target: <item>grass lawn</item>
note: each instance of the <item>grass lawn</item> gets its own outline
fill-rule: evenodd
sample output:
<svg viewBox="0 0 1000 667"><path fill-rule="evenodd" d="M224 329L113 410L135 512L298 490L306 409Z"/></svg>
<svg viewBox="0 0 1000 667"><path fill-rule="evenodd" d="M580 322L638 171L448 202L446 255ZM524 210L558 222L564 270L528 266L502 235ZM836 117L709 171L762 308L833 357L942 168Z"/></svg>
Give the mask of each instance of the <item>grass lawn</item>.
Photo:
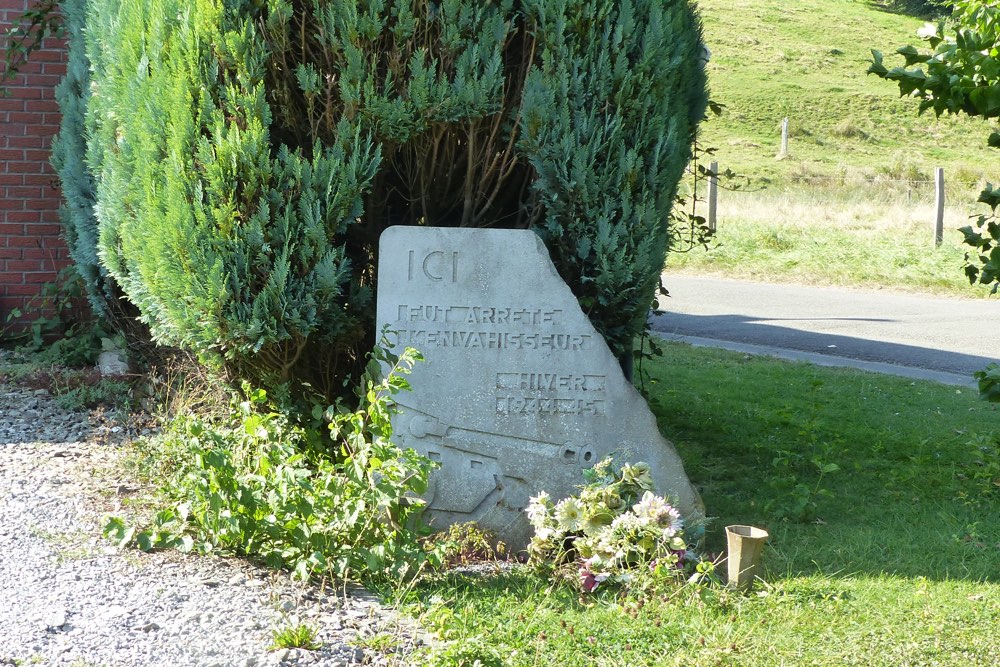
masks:
<svg viewBox="0 0 1000 667"><path fill-rule="evenodd" d="M890 67L903 63L893 52L904 44L920 45L916 33L924 19L886 10L893 3L877 0L699 0L706 42L713 53L708 68L712 98L727 109L701 126L700 143L716 152L701 159L750 178L750 191L727 192L725 178L719 196L718 233L708 253L697 250L669 256L666 269L756 280L905 290L978 298L989 296L986 288L969 286L963 274L965 249L958 228L971 224L970 215L987 212L974 202L986 181L999 182L1000 170L996 151L987 147L989 123L963 116L918 115L916 100L899 97L898 87L866 73L873 48L883 52ZM941 248L933 248L934 167L945 168L946 192L945 240ZM782 118L791 119L789 155L778 157ZM681 187L690 192L690 176ZM697 213L707 215L703 202Z"/></svg>
<svg viewBox="0 0 1000 667"><path fill-rule="evenodd" d="M847 174L920 180L930 179L935 166L945 167L950 180L971 182L985 176L995 181L999 172L995 153L985 145L990 126L981 120L959 117L918 116L916 100L900 98L897 86L866 74L873 48L884 52L889 67L903 64L894 51L905 44L921 44L915 34L924 20L883 10L877 1L854 0L699 0L706 41L713 54L708 67L712 98L728 108L722 117L710 121L702 128L702 142L718 149L717 157L722 167L778 183L809 177L839 177ZM781 120L790 117L789 156L778 160Z"/></svg>
<svg viewBox="0 0 1000 667"><path fill-rule="evenodd" d="M472 658L498 657L496 664L531 665L994 665L1000 652L1000 414L998 407L978 401L973 391L849 370L822 368L670 343L663 359L647 365L652 404L665 432L676 444L693 481L699 485L712 520L707 537L708 551L721 551L725 524L747 523L767 528L773 536L763 555L767 582L747 597L717 587L682 587L670 595L620 597L611 592L584 598L566 587L551 587L524 569L497 576L453 576L423 583L407 595L406 606L428 628L462 647L467 663L453 656L437 664L474 664ZM831 463L839 469L821 476L818 469Z"/></svg>
<svg viewBox="0 0 1000 667"><path fill-rule="evenodd" d="M700 247L667 256L666 270L687 273L774 282L890 289L973 298L987 298L990 291L981 285L971 286L963 273L965 252L959 227L971 224L967 216L976 208L957 204L946 207L943 244L935 249L933 241L934 202L887 191L876 194L870 189L793 187L752 192L720 192L718 230L707 251Z"/></svg>

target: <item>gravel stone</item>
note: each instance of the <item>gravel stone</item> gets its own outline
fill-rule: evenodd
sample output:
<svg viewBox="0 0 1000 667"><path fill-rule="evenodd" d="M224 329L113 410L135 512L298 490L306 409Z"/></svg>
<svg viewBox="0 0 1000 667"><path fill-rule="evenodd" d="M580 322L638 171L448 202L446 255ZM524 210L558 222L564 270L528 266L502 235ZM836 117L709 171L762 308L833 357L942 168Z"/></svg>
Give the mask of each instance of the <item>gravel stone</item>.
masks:
<svg viewBox="0 0 1000 667"><path fill-rule="evenodd" d="M266 665L314 665L322 667L362 664L406 664L403 654L384 656L357 648L358 637L383 632L400 637L404 646L414 646L415 627L361 589L340 585L334 590L292 582L286 574L264 570L240 560L186 555L174 552L145 553L114 548L101 537L102 515L122 512L120 498L138 491L132 479L110 479L123 452L109 434L129 431L85 413L71 413L57 407L45 390L33 390L0 383L0 664L64 666L148 667L155 664L176 667L262 667ZM315 628L322 647L315 651L294 649L270 650L274 631L303 620ZM0 375L9 353L0 351Z"/></svg>

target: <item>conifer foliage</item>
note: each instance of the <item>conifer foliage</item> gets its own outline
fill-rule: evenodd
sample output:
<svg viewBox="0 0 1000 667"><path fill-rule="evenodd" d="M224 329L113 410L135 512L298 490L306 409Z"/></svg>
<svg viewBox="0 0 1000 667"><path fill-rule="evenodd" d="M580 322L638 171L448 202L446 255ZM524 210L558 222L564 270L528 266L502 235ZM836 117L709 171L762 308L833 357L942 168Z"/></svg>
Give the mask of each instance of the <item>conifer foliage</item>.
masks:
<svg viewBox="0 0 1000 667"><path fill-rule="evenodd" d="M86 117L86 163L96 187L95 218L76 217L76 246L95 243L102 266L140 310L156 338L223 361L239 375L266 384L298 379L331 396L362 367L363 351L374 342L373 296L378 235L391 224L535 228L545 240L558 269L615 352L624 352L641 328L669 245L667 216L706 98L699 25L688 0L86 0L86 54L92 76ZM63 174L82 174L66 157Z"/></svg>
<svg viewBox="0 0 1000 667"><path fill-rule="evenodd" d="M55 92L61 111L61 127L52 149L52 162L60 177L64 202L61 212L63 235L77 271L85 287L93 312L107 323L111 329L126 334L131 342L148 342L148 332L136 320L139 311L124 296L121 290L99 261L97 240L98 229L95 214L96 186L93 174L86 164L87 143L86 114L90 93L89 63L84 48L84 27L86 15L86 0L63 0L59 5L65 37L70 44L66 74Z"/></svg>

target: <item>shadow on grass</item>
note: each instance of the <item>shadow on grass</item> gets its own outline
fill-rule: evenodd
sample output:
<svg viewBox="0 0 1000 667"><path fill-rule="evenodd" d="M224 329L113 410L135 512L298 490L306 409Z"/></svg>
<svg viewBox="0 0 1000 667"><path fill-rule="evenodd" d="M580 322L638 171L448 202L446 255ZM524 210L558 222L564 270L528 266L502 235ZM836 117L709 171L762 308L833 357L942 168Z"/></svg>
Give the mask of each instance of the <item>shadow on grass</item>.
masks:
<svg viewBox="0 0 1000 667"><path fill-rule="evenodd" d="M936 20L951 14L951 7L937 6L933 0L867 0L866 4L871 8L876 10L894 14L903 15L926 20Z"/></svg>

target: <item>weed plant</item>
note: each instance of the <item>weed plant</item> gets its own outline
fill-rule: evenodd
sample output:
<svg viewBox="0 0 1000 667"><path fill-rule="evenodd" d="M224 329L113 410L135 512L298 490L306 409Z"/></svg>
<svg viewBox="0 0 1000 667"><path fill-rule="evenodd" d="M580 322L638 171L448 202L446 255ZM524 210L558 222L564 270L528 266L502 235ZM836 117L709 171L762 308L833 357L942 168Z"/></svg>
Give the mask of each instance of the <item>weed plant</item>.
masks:
<svg viewBox="0 0 1000 667"><path fill-rule="evenodd" d="M121 411L128 411L135 407L132 379L125 377L103 377L96 368L70 368L50 363L48 354L37 353L20 356L21 361L5 364L0 370L0 381L11 382L27 388L47 391L61 408L71 411L78 411L96 408L101 406Z"/></svg>
<svg viewBox="0 0 1000 667"><path fill-rule="evenodd" d="M193 416L176 418L159 444L145 447L146 455L153 459L141 468L164 475L161 490L166 502L144 527L116 516L107 520L104 534L122 546L134 544L144 551L165 548L248 557L276 568L285 568L301 579L325 577L399 580L413 576L430 556L419 543L416 528L422 503L415 497L425 490L431 463L410 450L401 451L390 442L391 395L407 387L402 375L419 358L411 350L397 359L378 352L373 358L365 382L360 407L355 412L339 406L313 408L313 423L293 423L286 413L270 409L267 393L244 386L244 397L232 406L233 416L220 423ZM380 380L383 361L392 372Z"/></svg>
<svg viewBox="0 0 1000 667"><path fill-rule="evenodd" d="M272 642L271 649L274 650L285 648L305 649L310 651L319 649L322 645L318 640L316 631L314 627L304 624L295 624L286 626L274 630L272 634Z"/></svg>

